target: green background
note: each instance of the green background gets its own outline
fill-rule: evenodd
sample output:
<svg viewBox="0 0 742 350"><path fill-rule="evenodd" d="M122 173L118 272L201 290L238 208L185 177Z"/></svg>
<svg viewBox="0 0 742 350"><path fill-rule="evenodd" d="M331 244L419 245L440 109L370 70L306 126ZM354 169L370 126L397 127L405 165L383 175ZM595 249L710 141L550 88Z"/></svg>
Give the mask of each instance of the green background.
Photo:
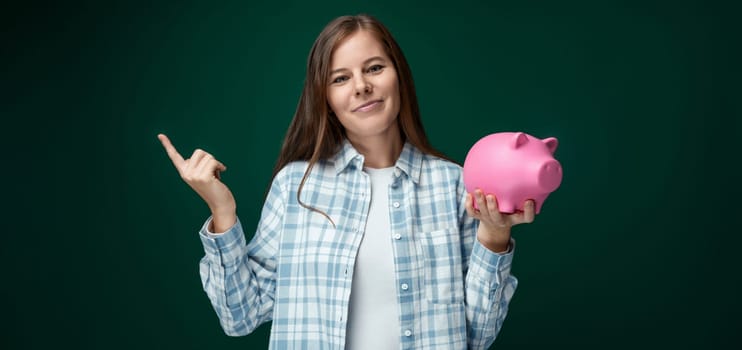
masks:
<svg viewBox="0 0 742 350"><path fill-rule="evenodd" d="M223 177L236 196L243 226L255 227L275 159L300 94L308 50L323 26L335 16L367 12L381 19L396 37L412 66L426 130L435 146L461 163L471 145L482 136L499 131L524 131L538 137L556 136L560 142L556 155L564 167L564 179L533 224L515 227L518 250L512 271L521 281L495 349L519 349L738 348L740 329L739 216L740 48L739 8L719 1L510 1L490 2L312 1L250 2L104 2L50 3L30 1L0 8L2 35L0 62L4 207L3 213L2 348L39 349L70 345L80 348L266 349L269 325L244 338L225 337L199 283L198 262L203 252L196 233L209 211L178 176L155 136L166 132L184 155L203 147L230 167Z"/></svg>

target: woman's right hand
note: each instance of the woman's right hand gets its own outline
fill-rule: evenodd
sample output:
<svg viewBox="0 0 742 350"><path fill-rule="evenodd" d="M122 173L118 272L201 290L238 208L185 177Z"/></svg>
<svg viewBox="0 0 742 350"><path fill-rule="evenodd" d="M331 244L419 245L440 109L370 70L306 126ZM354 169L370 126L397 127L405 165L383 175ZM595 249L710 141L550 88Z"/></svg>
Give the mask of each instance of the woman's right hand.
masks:
<svg viewBox="0 0 742 350"><path fill-rule="evenodd" d="M184 159L172 144L166 135L160 133L158 137L182 179L204 200L212 212L213 222L212 232L224 232L236 223L236 202L230 190L220 179L220 172L226 171L226 167L210 154L200 149L196 149L189 159Z"/></svg>

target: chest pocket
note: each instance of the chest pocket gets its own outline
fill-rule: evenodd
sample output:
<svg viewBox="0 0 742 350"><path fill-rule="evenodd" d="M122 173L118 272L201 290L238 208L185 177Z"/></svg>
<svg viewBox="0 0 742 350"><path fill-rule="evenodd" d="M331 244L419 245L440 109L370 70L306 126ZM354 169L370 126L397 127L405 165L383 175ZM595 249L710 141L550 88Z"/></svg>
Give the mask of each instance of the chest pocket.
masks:
<svg viewBox="0 0 742 350"><path fill-rule="evenodd" d="M444 229L422 234L421 244L424 257L424 284L426 298L431 302L437 304L455 304L464 302L464 289L460 237L455 230Z"/></svg>

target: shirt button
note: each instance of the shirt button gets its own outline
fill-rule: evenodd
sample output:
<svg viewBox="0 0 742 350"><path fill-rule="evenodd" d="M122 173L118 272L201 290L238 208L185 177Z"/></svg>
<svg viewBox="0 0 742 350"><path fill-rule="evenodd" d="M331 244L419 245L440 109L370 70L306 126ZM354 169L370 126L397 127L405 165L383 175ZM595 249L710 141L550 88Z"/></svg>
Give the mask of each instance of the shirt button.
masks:
<svg viewBox="0 0 742 350"><path fill-rule="evenodd" d="M408 290L409 288L408 284L404 283L401 285L401 289L404 290Z"/></svg>
<svg viewBox="0 0 742 350"><path fill-rule="evenodd" d="M395 208L399 208L400 207L400 203L398 202L394 202L393 205Z"/></svg>
<svg viewBox="0 0 742 350"><path fill-rule="evenodd" d="M401 238L401 234L396 234L392 237L396 240L400 240Z"/></svg>
<svg viewBox="0 0 742 350"><path fill-rule="evenodd" d="M411 330L406 330L405 329L404 334L406 337L410 337L412 334Z"/></svg>

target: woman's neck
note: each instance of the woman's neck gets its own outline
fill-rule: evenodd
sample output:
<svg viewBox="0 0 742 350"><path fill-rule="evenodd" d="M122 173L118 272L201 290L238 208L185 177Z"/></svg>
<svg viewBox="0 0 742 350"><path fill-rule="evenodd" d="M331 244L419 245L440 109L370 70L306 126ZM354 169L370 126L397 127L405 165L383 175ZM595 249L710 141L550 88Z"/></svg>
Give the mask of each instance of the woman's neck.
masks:
<svg viewBox="0 0 742 350"><path fill-rule="evenodd" d="M370 137L366 137L362 139L355 139L349 138L349 140L356 150L364 156L364 167L375 168L385 168L392 167L398 159L403 147L402 139L398 132Z"/></svg>

